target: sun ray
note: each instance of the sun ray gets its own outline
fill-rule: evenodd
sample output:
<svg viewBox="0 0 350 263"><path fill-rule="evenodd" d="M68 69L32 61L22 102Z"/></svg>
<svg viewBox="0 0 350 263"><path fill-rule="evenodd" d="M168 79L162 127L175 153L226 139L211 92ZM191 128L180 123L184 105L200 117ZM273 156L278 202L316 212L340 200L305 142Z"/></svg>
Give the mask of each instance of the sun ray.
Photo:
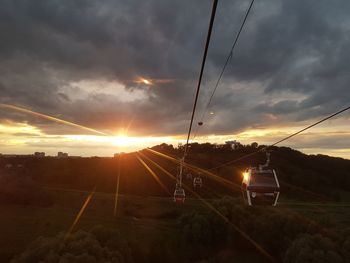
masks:
<svg viewBox="0 0 350 263"><path fill-rule="evenodd" d="M151 159L141 152L139 152L140 156L141 154L143 158L147 160L153 164L162 171L166 174L171 178L176 181L177 179L176 177L167 171ZM214 192L209 188L204 185L204 187L206 190L206 192L211 192L212 195L218 197L220 196L218 194ZM197 193L193 192L191 188L189 187L183 182L184 186L185 189L190 192L195 194Z"/></svg>
<svg viewBox="0 0 350 263"><path fill-rule="evenodd" d="M286 212L292 215L296 216L297 219L304 223L312 225L319 228L325 233L329 233L330 232L326 229L321 227L315 220L308 218L307 218L299 213L298 213L286 208L284 212ZM171 160L177 163L179 163L179 160L165 154L155 151L151 149L146 149L153 153L163 157L167 159ZM199 169L199 171L208 175L212 176L213 174L209 172L206 170L201 169L195 166L191 166L185 163L185 167L186 166L195 170L195 169ZM217 177L218 176L214 175L215 176ZM279 212L283 213L280 211L279 211Z"/></svg>
<svg viewBox="0 0 350 263"><path fill-rule="evenodd" d="M184 163L184 165L185 167L197 172L205 174L216 181L221 183L226 186L230 188L240 192L241 190L241 186L225 179L216 175L215 174L203 169L196 166L192 165L188 163ZM174 162L179 163L181 162L177 159L168 155L162 153L149 148L145 149L153 153L161 156Z"/></svg>
<svg viewBox="0 0 350 263"><path fill-rule="evenodd" d="M219 211L211 204L208 202L197 193L191 190L187 185L183 185L185 189L195 196L206 206L215 213L223 220L228 224L231 226L239 233L248 241L261 253L267 258L271 261L274 262L276 261L262 246L255 241L247 234L241 229L230 221ZM143 154L142 154L145 158L170 177L175 180L177 179L169 172L161 166Z"/></svg>
<svg viewBox="0 0 350 263"><path fill-rule="evenodd" d="M73 222L73 223L70 228L66 234L65 239L66 240L73 231L75 227L79 221L84 212L86 208L90 202L96 190L96 185L87 197L85 201L82 206Z"/></svg>
<svg viewBox="0 0 350 263"><path fill-rule="evenodd" d="M126 127L125 131L126 135L127 135L135 119L135 115L134 117L133 115L129 122L127 126Z"/></svg>
<svg viewBox="0 0 350 263"><path fill-rule="evenodd" d="M64 120L54 117L41 113L37 112L21 107L13 105L8 104L4 104L0 103L0 107L17 111L25 113L38 117L48 120L67 125L85 130L102 135L109 135L105 133L92 128L91 128L78 124L68 121Z"/></svg>
<svg viewBox="0 0 350 263"><path fill-rule="evenodd" d="M121 156L118 156L118 168L117 181L115 195L114 212L114 216L118 215L117 214L117 209L119 194L119 188L121 172Z"/></svg>
<svg viewBox="0 0 350 263"><path fill-rule="evenodd" d="M145 163L139 155L136 155L137 158L141 163L153 177L162 188L162 189L170 195L171 195L170 191L168 189L161 181L154 171Z"/></svg>

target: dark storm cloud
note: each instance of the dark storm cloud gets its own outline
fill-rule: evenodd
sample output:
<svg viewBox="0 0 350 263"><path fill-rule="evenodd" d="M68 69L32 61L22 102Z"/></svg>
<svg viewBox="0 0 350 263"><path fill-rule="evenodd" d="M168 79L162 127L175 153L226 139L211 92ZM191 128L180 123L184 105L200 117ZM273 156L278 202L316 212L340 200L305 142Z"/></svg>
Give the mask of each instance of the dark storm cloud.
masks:
<svg viewBox="0 0 350 263"><path fill-rule="evenodd" d="M196 0L190 1L166 1L162 0L144 1L85 1L53 0L47 1L1 0L0 17L0 102L25 106L37 111L100 129L110 129L132 121L132 127L140 133L157 134L184 133L187 129L211 7L211 1ZM216 112L203 132L216 132L225 133L266 124L273 124L273 120L265 119L266 113L281 116L284 122L305 120L327 114L347 104L350 98L349 77L349 38L350 20L348 16L349 1L292 1L268 0L255 3L234 55L211 107ZM219 2L199 106L202 108L221 68L249 1L226 1ZM147 90L146 98L124 101L120 97L98 89L87 96L80 97L80 88L71 83L99 80L123 83L129 92L145 88L131 82L138 76L160 79L173 79L174 82L157 84ZM50 126L35 118L30 118L30 122L39 126L49 133L61 130L56 126ZM24 115L0 111L0 118L26 119ZM286 93L293 93L301 98L277 99ZM234 87L239 84L247 87L237 91Z"/></svg>
<svg viewBox="0 0 350 263"><path fill-rule="evenodd" d="M57 93L58 96L64 100L68 102L70 102L71 101L67 95L63 93Z"/></svg>
<svg viewBox="0 0 350 263"><path fill-rule="evenodd" d="M80 74L96 74L98 78L102 74L110 74L122 80L131 79L135 74L164 76L169 74L173 75L182 70L182 74L186 75L189 68L192 72L197 62L189 59L184 64L183 62L193 49L198 49L198 40L204 36L205 32L206 20L201 19L201 15L207 13L210 5L195 0L189 7L185 1L181 4L173 4L165 5L160 1L119 1L34 1L7 1L1 12L3 19L2 32L6 34L1 45L1 52L6 58L17 52L24 53L45 63L49 66L60 67L77 70ZM181 48L177 45L170 47L173 40L181 42ZM173 72L168 63L177 66L177 72ZM193 23L192 19L198 19L200 23ZM175 55L172 49L177 49ZM170 53L170 59L165 59ZM195 52L198 56L202 52Z"/></svg>
<svg viewBox="0 0 350 263"><path fill-rule="evenodd" d="M232 73L235 77L245 81L257 80L265 83L265 92L269 94L284 91L291 91L299 93L307 97L302 102L296 103L289 101L273 106L274 112L280 114L298 112L298 119L305 119L325 114L349 103L350 94L348 73L350 69L349 64L349 38L344 36L349 34L350 25L348 17L348 12L350 5L349 1L335 1L331 3L327 1L283 1L279 11L275 14L260 20L252 20L245 35L245 42L252 42L245 46L241 44L237 57L236 63L232 68ZM310 114L309 110L317 106L322 106L315 114ZM255 7L255 13L264 11L262 5Z"/></svg>

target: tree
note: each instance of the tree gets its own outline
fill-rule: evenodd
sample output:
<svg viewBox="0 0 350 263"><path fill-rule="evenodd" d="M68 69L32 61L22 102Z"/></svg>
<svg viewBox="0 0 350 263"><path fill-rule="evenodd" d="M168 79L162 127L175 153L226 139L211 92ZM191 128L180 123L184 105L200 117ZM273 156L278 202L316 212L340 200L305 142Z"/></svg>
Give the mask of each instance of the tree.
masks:
<svg viewBox="0 0 350 263"><path fill-rule="evenodd" d="M90 232L79 231L71 235L66 239L64 234L62 233L55 237L49 238L40 237L35 241L20 255L14 258L11 262L14 263L33 263L37 262L48 263L66 263L70 262L75 263L95 263L100 262L123 263L133 262L128 244L126 242L120 235L118 231L102 228L104 227L94 227Z"/></svg>
<svg viewBox="0 0 350 263"><path fill-rule="evenodd" d="M288 249L285 254L284 259L284 263L297 263L302 262L309 263L340 263L344 261L337 250L337 246L331 239L318 234L315 235L305 234L296 239Z"/></svg>
<svg viewBox="0 0 350 263"><path fill-rule="evenodd" d="M180 218L180 223L182 230L183 235L185 242L189 243L190 244L197 244L201 245L210 243L211 241L210 224L206 216L193 212L194 213L186 214Z"/></svg>
<svg viewBox="0 0 350 263"><path fill-rule="evenodd" d="M253 142L252 144L251 142L251 147L254 148L258 148L258 143L257 142Z"/></svg>

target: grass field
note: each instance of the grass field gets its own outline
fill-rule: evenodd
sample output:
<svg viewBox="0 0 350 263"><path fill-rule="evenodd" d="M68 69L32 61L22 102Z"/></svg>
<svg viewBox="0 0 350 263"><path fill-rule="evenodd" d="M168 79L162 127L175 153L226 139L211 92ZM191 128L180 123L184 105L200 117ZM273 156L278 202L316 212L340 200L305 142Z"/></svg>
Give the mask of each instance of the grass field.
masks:
<svg viewBox="0 0 350 263"><path fill-rule="evenodd" d="M129 242L137 242L141 250L147 251L153 243L161 237L170 238L179 234L177 227L178 218L184 213L194 211L206 212L208 208L198 199L188 198L183 206L176 205L171 198L132 196L120 196L117 209L117 216L113 216L114 204L114 194L96 192L90 202L74 230L82 229L87 230L96 225L102 225L107 227L116 228L126 237ZM28 244L40 236L53 236L60 232L66 232L71 226L82 205L90 192L55 188L47 189L54 197L54 205L49 207L39 207L1 204L0 230L1 234L0 245L0 262L7 262L15 255L23 251ZM277 209L283 213L295 213L308 220L318 220L321 216L331 225L350 225L350 203L316 203L296 202L285 200L281 200L279 207L270 209ZM259 256L253 252L246 253L238 249L236 257L242 260L253 260Z"/></svg>

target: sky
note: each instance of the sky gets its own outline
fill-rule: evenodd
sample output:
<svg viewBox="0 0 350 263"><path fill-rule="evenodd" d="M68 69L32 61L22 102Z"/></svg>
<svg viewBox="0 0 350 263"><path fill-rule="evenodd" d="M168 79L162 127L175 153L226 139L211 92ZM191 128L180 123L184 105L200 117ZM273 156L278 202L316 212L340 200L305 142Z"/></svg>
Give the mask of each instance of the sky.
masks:
<svg viewBox="0 0 350 263"><path fill-rule="evenodd" d="M41 151L54 155L61 150L73 155L90 156L111 156L116 152L129 152L164 142L176 145L184 141L188 129L212 5L211 0L150 0L146 1L78 0L0 0L0 153L25 154ZM256 142L263 144L272 143L338 110L350 105L350 33L350 2L345 0L295 0L291 1L273 0L256 0L229 64L201 126L197 124L213 89L250 1L246 0L219 0L194 125L195 141L221 143L227 140L238 140L245 144ZM346 112L336 118L325 122L301 135L281 144L309 154L326 154L350 159L350 113Z"/></svg>

